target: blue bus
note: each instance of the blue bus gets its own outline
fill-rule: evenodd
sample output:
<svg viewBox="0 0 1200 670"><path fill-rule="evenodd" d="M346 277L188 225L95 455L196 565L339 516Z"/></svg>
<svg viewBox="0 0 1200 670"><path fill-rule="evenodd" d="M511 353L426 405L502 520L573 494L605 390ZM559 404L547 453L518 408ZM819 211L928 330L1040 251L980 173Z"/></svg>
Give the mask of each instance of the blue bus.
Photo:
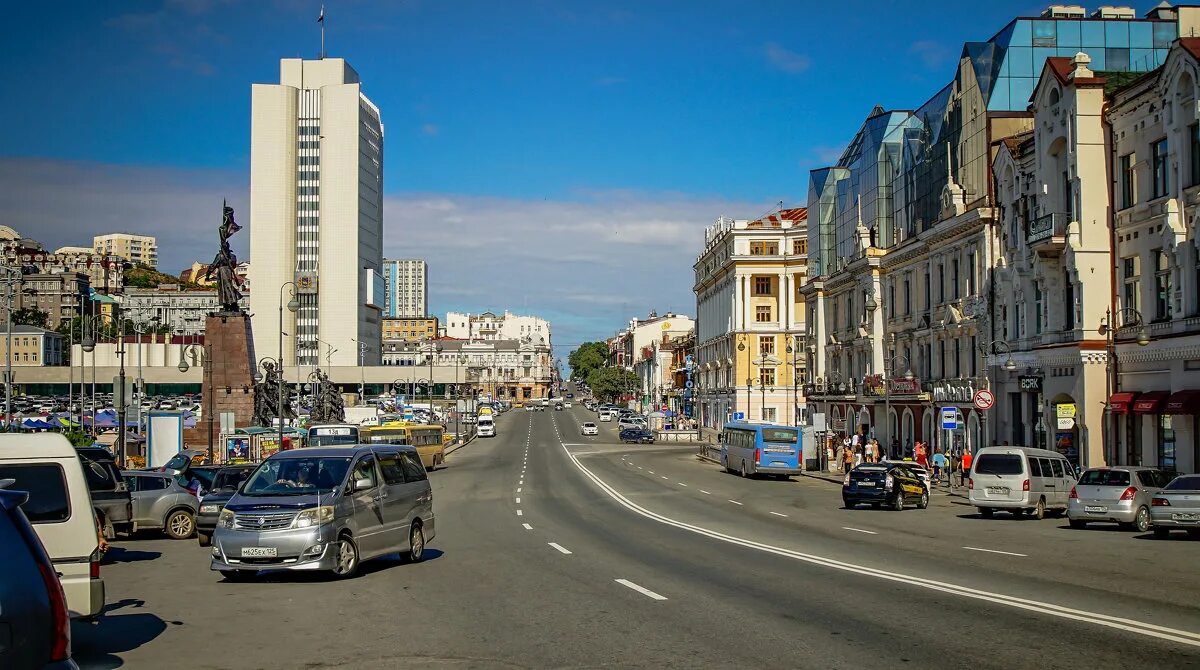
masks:
<svg viewBox="0 0 1200 670"><path fill-rule="evenodd" d="M760 473L774 475L784 478L801 473L801 457L802 447L799 437L799 431L796 427L740 422L726 423L720 436L721 462L727 472L739 474L744 477L750 477Z"/></svg>

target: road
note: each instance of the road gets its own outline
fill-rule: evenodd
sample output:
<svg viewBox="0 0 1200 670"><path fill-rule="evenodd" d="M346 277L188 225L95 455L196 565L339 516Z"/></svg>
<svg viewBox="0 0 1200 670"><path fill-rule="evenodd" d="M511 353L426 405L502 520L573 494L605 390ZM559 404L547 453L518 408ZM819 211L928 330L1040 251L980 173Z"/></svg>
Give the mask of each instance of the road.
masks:
<svg viewBox="0 0 1200 670"><path fill-rule="evenodd" d="M909 663L916 667L1200 668L1199 543L1103 530L1070 530L1064 520L982 520L958 498L938 494L927 511L841 510L838 485L808 476L786 481L741 479L695 457L692 447L620 445L608 423L597 437L580 437L578 423L593 416L579 407L560 412L509 412L500 418L498 438L476 441L451 455L446 468L432 474L439 531L424 562L411 566L392 559L365 564L362 576L344 583L309 575L271 574L249 583L228 583L208 570L208 552L193 543L144 538L119 541L104 572L112 608L100 624L74 626L76 658L86 668L628 667L779 667L858 668Z"/></svg>

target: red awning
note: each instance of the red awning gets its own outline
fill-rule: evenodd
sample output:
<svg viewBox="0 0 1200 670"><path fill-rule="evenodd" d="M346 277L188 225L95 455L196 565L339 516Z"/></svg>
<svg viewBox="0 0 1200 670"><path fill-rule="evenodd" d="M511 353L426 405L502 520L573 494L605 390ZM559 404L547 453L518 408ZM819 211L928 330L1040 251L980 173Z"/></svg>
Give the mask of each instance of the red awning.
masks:
<svg viewBox="0 0 1200 670"><path fill-rule="evenodd" d="M1164 391L1153 391L1141 394L1133 403L1133 414L1159 414L1162 406L1171 393Z"/></svg>
<svg viewBox="0 0 1200 670"><path fill-rule="evenodd" d="M1191 415L1200 414L1200 390L1182 390L1174 393L1167 399L1162 411L1163 414L1178 414Z"/></svg>
<svg viewBox="0 0 1200 670"><path fill-rule="evenodd" d="M1138 394L1133 392L1114 393L1110 398L1109 402L1112 413L1125 414L1129 413L1131 407Z"/></svg>

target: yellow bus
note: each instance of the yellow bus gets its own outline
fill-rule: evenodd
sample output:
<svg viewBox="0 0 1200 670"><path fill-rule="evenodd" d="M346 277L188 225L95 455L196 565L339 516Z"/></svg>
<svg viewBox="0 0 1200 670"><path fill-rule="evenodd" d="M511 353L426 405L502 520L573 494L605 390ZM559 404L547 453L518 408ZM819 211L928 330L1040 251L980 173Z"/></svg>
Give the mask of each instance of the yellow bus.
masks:
<svg viewBox="0 0 1200 670"><path fill-rule="evenodd" d="M402 422L390 422L380 426L362 426L362 443L383 444L410 445L416 448L426 469L433 470L444 464L445 452L443 437L444 429L442 425L427 425Z"/></svg>

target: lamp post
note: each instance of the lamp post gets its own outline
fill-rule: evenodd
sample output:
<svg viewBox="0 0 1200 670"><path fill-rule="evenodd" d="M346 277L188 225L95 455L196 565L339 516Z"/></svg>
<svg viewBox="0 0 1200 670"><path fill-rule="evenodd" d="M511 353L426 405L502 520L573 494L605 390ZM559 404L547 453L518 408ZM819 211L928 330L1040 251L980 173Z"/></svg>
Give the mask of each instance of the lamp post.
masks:
<svg viewBox="0 0 1200 670"><path fill-rule="evenodd" d="M443 347L432 340L430 342L430 351L428 356L429 370L429 391L428 395L431 415L433 414L434 382L434 367L435 357L443 351Z"/></svg>
<svg viewBox="0 0 1200 670"><path fill-rule="evenodd" d="M160 322L160 318L156 316L151 318L149 322L134 322L133 328L137 336L138 358L137 362L138 370L135 385L137 393L135 394L136 404L136 415L137 435L142 436L141 424L142 422L141 405L145 395L142 365L142 348L143 348L141 336L147 332L150 324L156 324Z"/></svg>
<svg viewBox="0 0 1200 670"><path fill-rule="evenodd" d="M1119 392L1119 369L1115 346L1116 331L1121 328L1137 328L1135 342L1140 346L1146 346L1151 342L1140 311L1134 308L1122 308L1116 316L1121 325L1114 324L1111 307L1107 311L1097 331L1106 338L1106 360L1105 429L1108 433L1105 437L1105 456L1107 464L1111 465L1117 462L1115 417L1112 412L1111 398L1114 393Z"/></svg>
<svg viewBox="0 0 1200 670"><path fill-rule="evenodd" d="M92 317L93 323L93 331L97 330L94 324L103 322L106 317L117 326L117 350L119 365L118 382L113 394L117 412L118 424L118 440L119 444L117 454L120 463L124 466L126 459L126 412L129 399L126 394L125 389L126 373L124 364L125 350L125 323L123 314L119 317L115 317L110 313L101 313ZM95 353L95 339L85 337L82 344L82 350ZM93 431L95 430L94 407L93 409Z"/></svg>
<svg viewBox="0 0 1200 670"><path fill-rule="evenodd" d="M737 396L736 381L737 367L735 364L734 375L734 405L732 414L737 414ZM746 351L746 347L744 338L744 334L737 345L740 360L740 352ZM748 387L747 398L747 416L748 414L749 406L750 402L749 397L749 389ZM748 368L749 366L749 354L747 354L748 360ZM747 382L749 386L749 379Z"/></svg>
<svg viewBox="0 0 1200 670"><path fill-rule="evenodd" d="M6 332L5 381L5 407L4 428L5 432L11 432L12 414L11 406L12 394L12 337L13 315L18 288L24 283L22 266L0 266L0 270L3 274L3 282L7 288L6 299L6 311L7 315Z"/></svg>
<svg viewBox="0 0 1200 670"><path fill-rule="evenodd" d="M279 377L278 399L279 407L278 446L282 451L285 392L285 387L283 340L286 335L283 327L284 311L284 291L289 289L289 299L286 305L287 310L293 314L297 312L300 306L296 294L296 285L294 281L287 281L280 286L279 317L278 369Z"/></svg>
<svg viewBox="0 0 1200 670"><path fill-rule="evenodd" d="M206 407L205 411L207 427L207 458L210 463L214 461L213 404L213 398L216 390L212 387L212 368L209 357L209 343L204 343L192 343L184 346L180 354L180 361L177 368L181 373L187 372L190 367L187 361L187 357L190 353L194 358L196 349L200 347L200 362L203 367L203 374L209 380L204 392Z"/></svg>
<svg viewBox="0 0 1200 670"><path fill-rule="evenodd" d="M890 384L892 376L895 372L898 360L904 360L903 366L906 370L903 379L910 380L914 377L909 365L909 361L904 355L894 354L885 359L885 372L883 382L884 387L885 413L884 424L886 431L884 446L892 457L899 457L899 454L892 453L891 443L893 438L892 431L890 409Z"/></svg>

